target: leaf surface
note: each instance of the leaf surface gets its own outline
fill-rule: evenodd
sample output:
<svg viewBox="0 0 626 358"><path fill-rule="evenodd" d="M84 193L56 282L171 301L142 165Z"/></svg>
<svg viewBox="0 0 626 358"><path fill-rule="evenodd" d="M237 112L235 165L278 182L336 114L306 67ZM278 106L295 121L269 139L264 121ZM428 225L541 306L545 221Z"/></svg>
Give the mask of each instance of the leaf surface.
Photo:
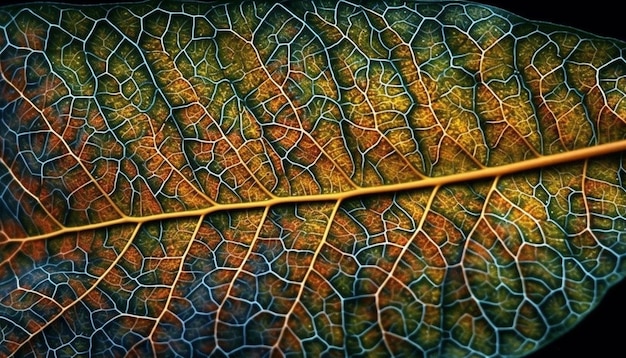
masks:
<svg viewBox="0 0 626 358"><path fill-rule="evenodd" d="M571 328L597 304L608 288L623 278L626 267L626 173L623 154L626 149L625 44L554 25L534 23L498 9L470 3L377 1L364 4L318 0L303 3L241 2L207 4L188 2L143 3L106 6L36 5L0 8L0 349L1 355L40 355L144 356L357 355L492 356L528 354Z"/></svg>

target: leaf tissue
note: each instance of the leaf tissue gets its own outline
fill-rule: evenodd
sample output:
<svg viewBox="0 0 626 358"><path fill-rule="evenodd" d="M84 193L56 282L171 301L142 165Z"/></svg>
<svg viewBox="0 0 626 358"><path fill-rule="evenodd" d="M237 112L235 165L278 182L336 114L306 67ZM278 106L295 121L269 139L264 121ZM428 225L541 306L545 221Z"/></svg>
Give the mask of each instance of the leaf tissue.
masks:
<svg viewBox="0 0 626 358"><path fill-rule="evenodd" d="M280 3L261 1L204 2L172 1L93 6L37 4L0 7L0 356L188 357L195 356L422 356L426 357L521 356L533 352L576 325L626 273L626 78L625 43L550 24L532 22L493 7L456 1L424 2L385 0L362 2L319 0Z"/></svg>

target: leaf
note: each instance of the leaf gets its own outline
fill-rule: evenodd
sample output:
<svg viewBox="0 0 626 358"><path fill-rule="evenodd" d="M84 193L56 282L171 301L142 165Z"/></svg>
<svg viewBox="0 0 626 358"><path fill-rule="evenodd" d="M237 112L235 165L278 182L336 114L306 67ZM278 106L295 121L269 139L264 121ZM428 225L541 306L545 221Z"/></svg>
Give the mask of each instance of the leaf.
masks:
<svg viewBox="0 0 626 358"><path fill-rule="evenodd" d="M626 200L624 159L626 124L624 43L553 25L530 22L492 7L466 3L334 2L317 0L303 3L241 2L208 4L185 2L142 3L108 6L35 5L0 8L0 333L2 355L55 355L131 356L366 355L483 356L523 355L538 349L578 323L626 272Z"/></svg>

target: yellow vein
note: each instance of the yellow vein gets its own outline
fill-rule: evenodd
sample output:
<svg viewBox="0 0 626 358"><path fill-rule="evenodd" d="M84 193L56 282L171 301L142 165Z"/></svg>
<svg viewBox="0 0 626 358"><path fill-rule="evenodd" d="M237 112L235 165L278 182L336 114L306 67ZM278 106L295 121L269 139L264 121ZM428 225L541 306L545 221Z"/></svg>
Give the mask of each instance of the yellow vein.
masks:
<svg viewBox="0 0 626 358"><path fill-rule="evenodd" d="M259 237L264 224L269 214L269 206L267 206L264 211L260 219L254 236L250 242L250 246L240 264L237 268L234 274L231 282L228 286L228 288L223 300L220 304L215 314L214 332L215 345L219 346L218 340L218 336L220 320L220 315L229 297L237 297L232 295L232 291L237 279L244 271L244 266L250 262L250 257L256 244Z"/></svg>
<svg viewBox="0 0 626 358"><path fill-rule="evenodd" d="M300 302L307 282L310 275L314 270L315 263L323 246L325 244L336 215L341 205L341 200L338 200L335 204L328 218L328 222L319 244L314 253L305 275L300 284L300 286L296 297L288 312L286 313L284 322L282 326L281 331L275 343L272 348L272 351L275 350L280 351L279 345L288 326L290 316L292 315L296 307ZM270 355L274 356L273 352Z"/></svg>
<svg viewBox="0 0 626 358"><path fill-rule="evenodd" d="M178 269L170 290L170 294L169 294L161 312L155 321L155 323L152 329L145 339L137 342L129 351L130 352L150 337L154 336L159 324L168 311L172 312L168 308L171 303L175 288L179 282L181 276L183 272L185 261L188 255L202 225L205 216L200 216L196 224L193 232L189 240L184 252L180 258L180 261ZM159 350L154 347L154 339L150 340L150 342L153 346L153 357L156 358L156 353Z"/></svg>
<svg viewBox="0 0 626 358"><path fill-rule="evenodd" d="M249 202L221 204L201 209L158 214L144 217L125 217L118 219L75 227L65 227L58 231L26 238L19 238L9 239L13 241L26 241L43 239L63 234L95 229L126 223L143 223L153 221L211 214L220 211L253 209L285 204L292 204L309 202L332 201L344 200L360 196L387 194L403 191L431 188L480 180L484 180L562 164L626 151L626 140L619 141L531 159L520 162L494 167L485 168L469 172L459 173L438 177L430 177L425 179L402 183L371 187L364 187L337 193L276 197L266 200Z"/></svg>

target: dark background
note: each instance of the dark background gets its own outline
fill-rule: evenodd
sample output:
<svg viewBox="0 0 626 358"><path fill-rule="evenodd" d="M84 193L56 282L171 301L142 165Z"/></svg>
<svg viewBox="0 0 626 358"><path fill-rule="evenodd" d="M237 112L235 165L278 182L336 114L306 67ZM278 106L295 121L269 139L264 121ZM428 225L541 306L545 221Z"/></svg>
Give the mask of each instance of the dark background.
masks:
<svg viewBox="0 0 626 358"><path fill-rule="evenodd" d="M575 27L598 35L617 38L626 41L626 21L624 17L624 12L617 9L614 4L606 0L594 0L586 2L582 5L573 1L551 0L538 1L534 0L526 1L483 0L478 2L495 6L506 10L531 20L537 20L550 22Z"/></svg>
<svg viewBox="0 0 626 358"><path fill-rule="evenodd" d="M626 283L623 282L610 290L598 307L593 311L578 325L557 340L530 356L534 358L555 357L575 357L586 356L603 357L626 356L624 345L626 341ZM544 21L573 27L602 36L615 38L626 41L626 21L624 17L624 11L620 10L617 5L606 0L598 0L579 3L572 1L553 0L535 1L514 0L504 1L485 0L480 2L507 10L530 20ZM114 1L72 0L66 2L77 4L111 3ZM0 0L4 4L34 2L27 1Z"/></svg>

